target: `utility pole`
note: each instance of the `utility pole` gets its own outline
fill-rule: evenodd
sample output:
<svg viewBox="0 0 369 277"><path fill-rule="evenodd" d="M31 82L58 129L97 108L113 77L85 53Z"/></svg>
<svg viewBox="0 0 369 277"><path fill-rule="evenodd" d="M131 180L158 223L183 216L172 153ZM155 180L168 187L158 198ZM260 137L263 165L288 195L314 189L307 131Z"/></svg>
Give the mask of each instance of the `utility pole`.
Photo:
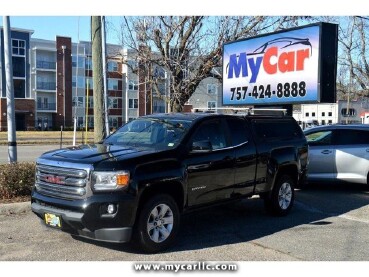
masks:
<svg viewBox="0 0 369 277"><path fill-rule="evenodd" d="M63 127L65 130L66 124L66 111L65 113L66 107L65 102L66 96L66 92L65 75L65 71L66 73L65 66L65 54L66 46L64 45L62 45L63 59Z"/></svg>
<svg viewBox="0 0 369 277"><path fill-rule="evenodd" d="M108 88L107 77L107 73L106 64L107 66L106 57L106 40L105 21L105 16L101 16L102 36L102 55L103 75L104 97L104 101L105 125L106 135L109 135L110 132L108 114Z"/></svg>
<svg viewBox="0 0 369 277"><path fill-rule="evenodd" d="M129 102L128 95L128 85L129 87L128 80L128 68L127 66L127 70L125 74L125 100L126 98L125 105L125 123L128 123L129 119L128 121L128 109L129 105L127 104L129 104L128 100Z"/></svg>
<svg viewBox="0 0 369 277"><path fill-rule="evenodd" d="M103 140L106 136L106 131L104 127L104 108L103 79L102 51L102 39L101 20L101 16L92 16L91 18L92 24L91 28L92 36L92 52L93 74L93 86L94 90L93 94L94 106L94 142L97 143Z"/></svg>
<svg viewBox="0 0 369 277"><path fill-rule="evenodd" d="M16 135L15 112L14 87L13 86L13 74L12 55L11 38L10 21L9 16L3 16L4 36L4 50L5 54L4 58L5 62L6 86L7 108L7 117L8 139L8 159L9 163L13 163L17 162L17 150Z"/></svg>

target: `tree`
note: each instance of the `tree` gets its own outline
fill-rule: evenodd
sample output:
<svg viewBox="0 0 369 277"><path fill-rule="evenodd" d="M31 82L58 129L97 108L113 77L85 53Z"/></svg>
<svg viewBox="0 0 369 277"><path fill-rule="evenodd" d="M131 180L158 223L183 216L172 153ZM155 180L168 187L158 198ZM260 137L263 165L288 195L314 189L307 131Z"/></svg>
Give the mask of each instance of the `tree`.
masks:
<svg viewBox="0 0 369 277"><path fill-rule="evenodd" d="M208 77L222 79L222 52L223 44L232 41L257 35L263 33L299 25L299 17L275 17L261 16L239 17L234 16L218 17L192 16L158 16L154 17L124 17L121 26L121 36L123 47L135 50L139 66L145 65L146 70L151 70L158 66L166 69L169 80L170 98L165 100L170 102L171 111L181 112L184 105L195 91L202 80ZM158 83L160 79L151 74L151 78L146 79L152 87L157 97L159 97ZM131 69L138 73L138 68Z"/></svg>
<svg viewBox="0 0 369 277"><path fill-rule="evenodd" d="M369 29L369 18L359 17L344 17L346 18L341 18L339 28L339 45L340 52L339 56L338 83L339 98L341 99L350 97L355 99L369 96L369 62L368 57L369 51L367 45L369 41L368 33ZM349 96L352 92L353 95Z"/></svg>

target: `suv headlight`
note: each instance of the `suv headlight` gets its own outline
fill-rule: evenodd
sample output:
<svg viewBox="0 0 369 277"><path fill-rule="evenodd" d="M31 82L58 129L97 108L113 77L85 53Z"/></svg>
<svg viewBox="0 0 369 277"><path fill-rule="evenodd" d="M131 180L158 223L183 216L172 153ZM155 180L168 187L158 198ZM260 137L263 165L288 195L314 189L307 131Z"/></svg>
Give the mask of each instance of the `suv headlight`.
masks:
<svg viewBox="0 0 369 277"><path fill-rule="evenodd" d="M106 172L107 171L93 171L91 177L91 183L93 190L98 191L102 191L117 190L122 189L128 186L130 178L130 174L129 171L113 171L115 172L110 171Z"/></svg>

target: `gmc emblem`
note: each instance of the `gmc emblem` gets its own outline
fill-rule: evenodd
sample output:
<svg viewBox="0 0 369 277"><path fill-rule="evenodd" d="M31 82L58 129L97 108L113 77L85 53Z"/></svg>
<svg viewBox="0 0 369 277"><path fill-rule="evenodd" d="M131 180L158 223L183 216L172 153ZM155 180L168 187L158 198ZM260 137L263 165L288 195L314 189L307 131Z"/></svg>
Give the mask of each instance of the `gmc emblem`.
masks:
<svg viewBox="0 0 369 277"><path fill-rule="evenodd" d="M47 176L43 176L44 181L48 182L49 183L60 184L64 184L65 182L65 177L52 175L45 175Z"/></svg>

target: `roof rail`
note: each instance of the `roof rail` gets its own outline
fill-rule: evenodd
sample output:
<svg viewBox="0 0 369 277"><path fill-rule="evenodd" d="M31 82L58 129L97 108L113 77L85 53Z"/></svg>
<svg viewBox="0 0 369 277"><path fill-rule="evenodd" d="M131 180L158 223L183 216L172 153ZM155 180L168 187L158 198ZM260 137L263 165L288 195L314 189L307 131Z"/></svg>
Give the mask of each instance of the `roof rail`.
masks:
<svg viewBox="0 0 369 277"><path fill-rule="evenodd" d="M197 112L210 113L231 114L254 115L286 115L287 111L287 109L275 108L254 108L250 107L248 108L224 107L222 108L194 108L193 107L192 112L197 113Z"/></svg>

